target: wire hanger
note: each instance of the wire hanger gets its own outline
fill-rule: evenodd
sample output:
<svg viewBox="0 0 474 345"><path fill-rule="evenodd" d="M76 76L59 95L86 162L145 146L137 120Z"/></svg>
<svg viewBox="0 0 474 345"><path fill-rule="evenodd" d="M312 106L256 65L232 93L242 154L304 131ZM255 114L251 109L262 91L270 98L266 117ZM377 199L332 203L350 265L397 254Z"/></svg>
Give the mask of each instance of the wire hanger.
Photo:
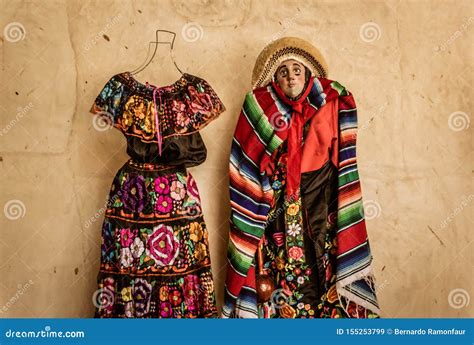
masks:
<svg viewBox="0 0 474 345"><path fill-rule="evenodd" d="M170 46L170 56L172 61L176 68L180 73L182 75L184 74L178 66L176 62L175 61L173 52L174 44L176 36L176 33L171 31L158 29L157 31L156 29L156 37L155 41L150 41L148 47L147 57L142 65L144 66L142 67L140 66L134 70L130 72L133 75L137 74L144 70L153 60L154 56L155 57L158 46L158 44L169 44ZM159 41L159 32L169 33L173 35L171 42L169 41ZM155 47L152 55L149 61L147 62L151 47L153 44Z"/></svg>

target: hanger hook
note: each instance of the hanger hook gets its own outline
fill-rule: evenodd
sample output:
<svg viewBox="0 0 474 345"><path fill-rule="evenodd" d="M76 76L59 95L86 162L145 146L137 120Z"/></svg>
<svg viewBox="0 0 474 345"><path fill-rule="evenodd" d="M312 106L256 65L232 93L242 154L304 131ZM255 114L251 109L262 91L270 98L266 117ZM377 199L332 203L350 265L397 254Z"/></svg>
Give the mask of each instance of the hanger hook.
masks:
<svg viewBox="0 0 474 345"><path fill-rule="evenodd" d="M171 34L172 36L171 42L160 42L163 43L169 43L171 47L171 51L174 47L174 44L176 36L176 33L172 31L160 29L157 29L156 32L156 42L159 43L160 43L159 38L159 32L165 32Z"/></svg>
<svg viewBox="0 0 474 345"><path fill-rule="evenodd" d="M160 29L157 29L155 33L156 38L155 41L150 41L149 44L149 49L150 51L150 47L153 43L155 44L155 48L152 55L150 60L145 62L143 67L139 67L130 73L135 74L136 74L140 72L146 68L152 61L156 53L157 49L159 43L165 43L170 44L170 52L173 63L177 70L182 74L184 74L183 72L178 66L174 59L174 52L173 50L176 37L176 33L172 31ZM162 32L168 33L172 35L172 37L171 41L165 42L167 41L160 42L159 39L159 33Z"/></svg>

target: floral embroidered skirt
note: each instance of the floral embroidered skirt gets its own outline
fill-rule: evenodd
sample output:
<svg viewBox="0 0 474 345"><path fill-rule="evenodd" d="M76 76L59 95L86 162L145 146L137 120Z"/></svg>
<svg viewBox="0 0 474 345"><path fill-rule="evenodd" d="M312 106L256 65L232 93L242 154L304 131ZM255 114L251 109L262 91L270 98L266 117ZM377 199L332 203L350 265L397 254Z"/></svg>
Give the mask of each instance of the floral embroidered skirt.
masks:
<svg viewBox="0 0 474 345"><path fill-rule="evenodd" d="M96 306L95 317L106 318L204 318L217 317L213 279L210 264L208 234L202 213L198 190L194 178L182 167L168 167L145 163L139 163L129 160L116 174L111 188L102 230L101 262L98 277L98 289L93 297Z"/></svg>
<svg viewBox="0 0 474 345"><path fill-rule="evenodd" d="M286 230L285 217L280 211L284 209L283 204L283 197L285 190L280 180L282 175L276 174L273 185L276 193L277 202L270 212L269 222L265 232L262 254L264 273L273 281L274 289L269 301L258 300L258 310L260 318L336 318L357 317L374 318L378 316L352 302L343 307L340 303L336 289L336 265L337 243L336 235L337 193L338 184L336 167L328 162L318 170L302 174L301 186L302 196L302 203L298 207L303 207L303 229L292 229L303 235L305 258L305 262L301 264L289 264L287 249L283 241L278 239L283 237Z"/></svg>

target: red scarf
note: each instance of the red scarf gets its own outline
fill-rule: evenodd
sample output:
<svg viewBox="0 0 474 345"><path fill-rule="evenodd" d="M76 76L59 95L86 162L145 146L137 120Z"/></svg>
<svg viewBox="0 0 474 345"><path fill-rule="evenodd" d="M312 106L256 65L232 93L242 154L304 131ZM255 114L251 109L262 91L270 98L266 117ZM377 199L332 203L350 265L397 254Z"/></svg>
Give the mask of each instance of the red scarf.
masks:
<svg viewBox="0 0 474 345"><path fill-rule="evenodd" d="M305 255L302 235L297 233L289 232L290 227L294 227L303 228L303 218L300 185L301 177L302 147L303 141L303 129L305 122L312 118L317 112L309 103L307 98L313 86L314 78L311 77L305 89L301 95L297 100L290 100L276 82L272 81L272 85L280 100L292 108L292 113L287 135L287 148L288 152L286 178L286 194L284 206L286 227L285 240L289 263L294 264L301 264L305 262Z"/></svg>
<svg viewBox="0 0 474 345"><path fill-rule="evenodd" d="M291 120L288 124L289 128L287 141L288 145L288 160L286 186L286 194L288 200L299 198L300 193L301 167L302 151L303 127L306 121L307 121L317 113L314 111L308 111L312 109L306 100L312 88L314 81L314 77L311 77L305 90L297 100L290 100L284 93L280 86L272 80L272 85L280 100L286 104L292 107L292 113Z"/></svg>

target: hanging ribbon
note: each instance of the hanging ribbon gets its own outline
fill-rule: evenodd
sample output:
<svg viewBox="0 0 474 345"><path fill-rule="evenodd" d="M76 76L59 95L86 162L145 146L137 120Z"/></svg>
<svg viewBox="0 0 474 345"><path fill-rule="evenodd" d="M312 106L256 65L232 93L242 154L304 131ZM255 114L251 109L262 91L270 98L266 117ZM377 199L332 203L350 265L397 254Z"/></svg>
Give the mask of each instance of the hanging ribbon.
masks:
<svg viewBox="0 0 474 345"><path fill-rule="evenodd" d="M160 127L159 119L158 115L156 97L156 93L158 93L159 99L159 108L161 108L162 100L161 96L162 90L158 88L154 87L153 92L154 113L155 117L156 131L156 135L158 143L158 152L160 157L162 154L162 137Z"/></svg>

